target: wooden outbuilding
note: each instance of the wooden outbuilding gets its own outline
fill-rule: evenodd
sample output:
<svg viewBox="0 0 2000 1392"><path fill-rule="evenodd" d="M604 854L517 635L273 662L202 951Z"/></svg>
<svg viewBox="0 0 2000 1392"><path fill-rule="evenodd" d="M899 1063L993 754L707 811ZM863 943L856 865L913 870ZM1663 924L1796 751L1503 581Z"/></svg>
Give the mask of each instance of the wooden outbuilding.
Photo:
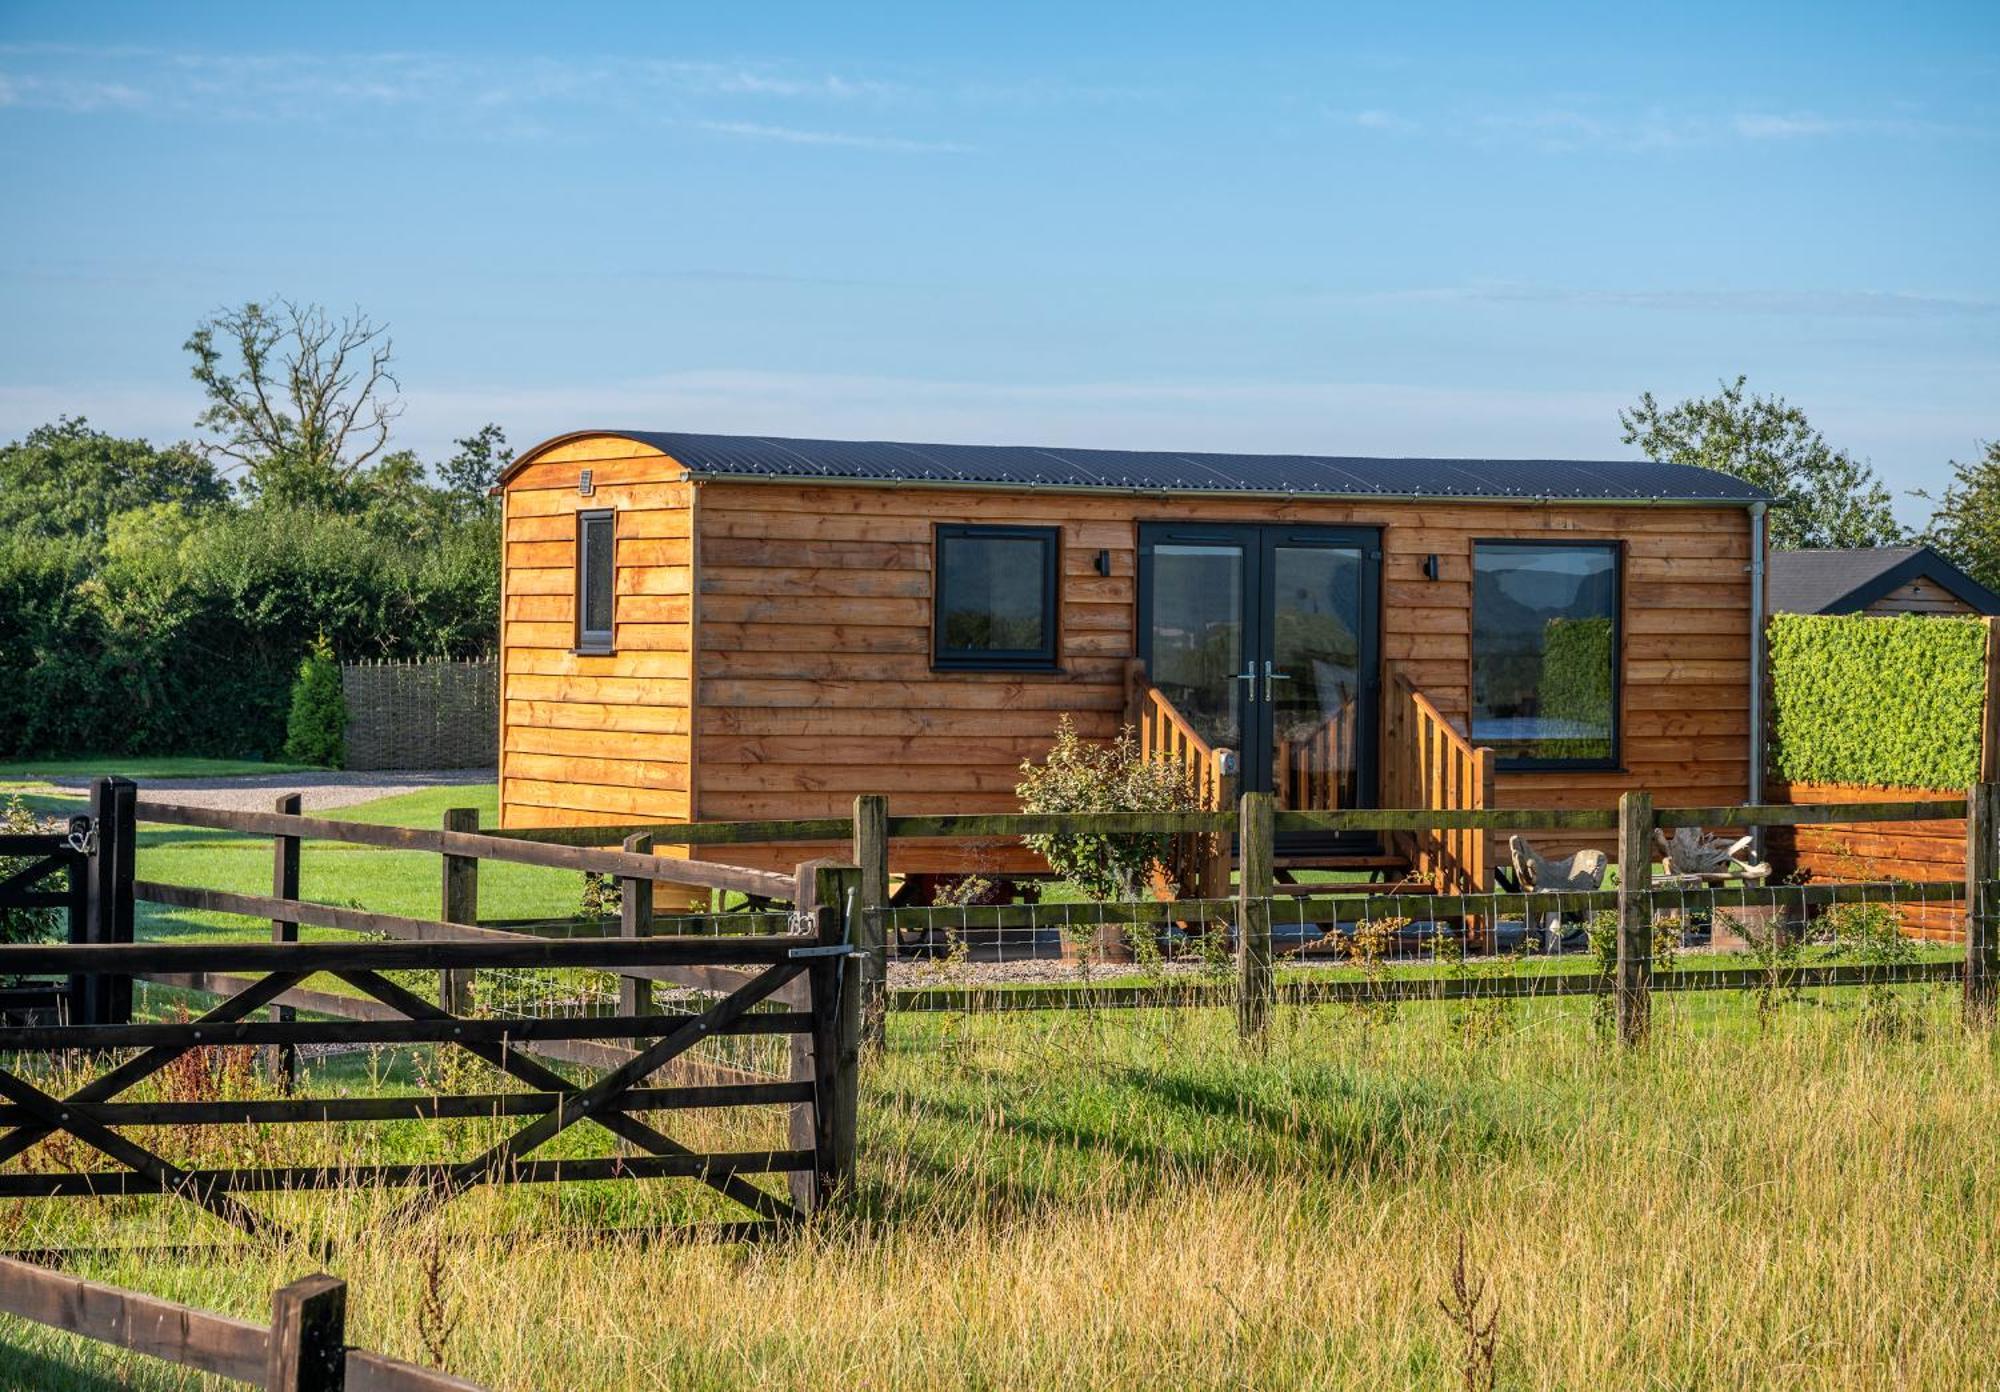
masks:
<svg viewBox="0 0 2000 1392"><path fill-rule="evenodd" d="M1769 559L1769 608L1773 613L1899 615L2000 616L2000 598L1928 545L1772 552Z"/></svg>
<svg viewBox="0 0 2000 1392"><path fill-rule="evenodd" d="M1211 798L1230 786L1273 791L1283 806L1602 807L1638 787L1662 803L1713 804L1756 799L1765 494L1722 473L1645 461L1365 459L826 441L586 430L530 448L505 471L500 804L506 827L847 816L856 793L886 793L898 813L1012 811L1020 762L1043 754L1062 715L1093 739L1135 725L1150 751L1182 761ZM1443 884L1488 884L1492 860L1483 835L1415 836L1394 846L1296 845L1281 854L1358 864L1405 860ZM896 843L899 873L1026 868L1020 848ZM814 849L731 846L736 862L782 868Z"/></svg>

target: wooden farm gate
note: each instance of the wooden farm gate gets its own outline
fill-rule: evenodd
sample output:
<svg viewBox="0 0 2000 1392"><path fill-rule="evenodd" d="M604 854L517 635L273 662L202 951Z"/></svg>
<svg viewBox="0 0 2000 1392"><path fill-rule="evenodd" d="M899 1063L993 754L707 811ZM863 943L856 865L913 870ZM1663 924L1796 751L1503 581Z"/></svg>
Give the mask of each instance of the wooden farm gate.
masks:
<svg viewBox="0 0 2000 1392"><path fill-rule="evenodd" d="M483 1183L687 1177L711 1187L766 1222L797 1220L827 1199L852 1170L860 982L848 965L852 869L811 861L791 877L697 865L639 853L536 845L460 832L372 826L299 817L295 797L268 815L139 802L139 813L154 821L273 833L275 894L262 896L134 879L132 797L124 795L125 816L102 820L87 873L103 865L111 933L60 944L0 945L0 977L65 976L76 999L126 1003L99 1015L53 1016L0 1030L0 1168L60 1132L120 1167L53 1173L0 1172L0 1198L175 1194L254 1234L280 1235L277 1225L240 1196L368 1183L415 1190L395 1220ZM126 1093L194 1049L263 1045L288 1083L302 1045L414 1045L463 1048L526 1090L458 1095L305 1097L202 1101L123 1100ZM327 1123L472 1117L522 1118L520 1128L475 1156L418 1164L191 1169L128 1134L131 1128ZM440 853L446 914L475 921L419 920L298 898L299 843L308 836ZM476 861L483 857L616 874L628 886L621 920L553 938L477 925ZM614 1014L490 1018L475 1012L467 985L476 971L580 969L613 973L623 982ZM784 1106L790 1143L780 1149L716 1153L684 1147L648 1117L677 1110ZM133 901L271 918L273 941L194 943L133 941ZM651 882L710 874L738 891L794 901L793 910L652 921ZM790 1038L788 1072L756 1073L697 1061L691 1052L709 1040L758 1035ZM133 1022L129 1005L135 980L221 997L195 1019ZM600 1158L537 1158L542 1146L586 1119L617 1137L627 1153ZM45 1089L46 1064L57 1055L103 1059L113 1065L63 1097ZM368 934L370 941L298 942L300 924ZM585 1083L529 1056L536 1051L601 1072ZM435 1000L390 976L435 972ZM344 993L306 987L319 974L344 984ZM788 1176L785 1192L753 1182L764 1173Z"/></svg>
<svg viewBox="0 0 2000 1392"><path fill-rule="evenodd" d="M74 944L117 941L131 936L134 785L125 780L99 779L93 784L90 814L70 817L62 830L0 835L0 916L30 915L60 920L60 936ZM108 1022L125 1019L130 1009L130 987L76 976L53 977L0 973L0 1024Z"/></svg>

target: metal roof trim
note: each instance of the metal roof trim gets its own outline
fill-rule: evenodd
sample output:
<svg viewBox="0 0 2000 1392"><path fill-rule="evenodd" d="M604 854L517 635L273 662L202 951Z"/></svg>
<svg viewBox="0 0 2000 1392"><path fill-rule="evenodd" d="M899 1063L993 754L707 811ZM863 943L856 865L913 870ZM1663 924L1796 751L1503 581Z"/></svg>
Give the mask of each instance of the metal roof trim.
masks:
<svg viewBox="0 0 2000 1392"><path fill-rule="evenodd" d="M601 436L623 439L657 451L695 477L746 481L966 487L1015 491L1183 496L1312 497L1409 501L1439 500L1735 506L1771 501L1767 494L1732 476L1688 466L1645 461L1502 460L1239 454L822 440L622 430L583 430L563 433L526 450L504 470L499 487L548 450L579 439ZM1647 476L1621 485L1620 473ZM1644 492L1648 480L1661 487Z"/></svg>

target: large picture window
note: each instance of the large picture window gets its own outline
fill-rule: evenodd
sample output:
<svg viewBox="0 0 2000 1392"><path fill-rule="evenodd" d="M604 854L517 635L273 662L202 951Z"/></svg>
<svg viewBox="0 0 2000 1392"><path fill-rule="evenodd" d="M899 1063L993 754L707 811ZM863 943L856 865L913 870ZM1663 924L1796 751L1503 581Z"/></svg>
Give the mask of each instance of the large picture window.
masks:
<svg viewBox="0 0 2000 1392"><path fill-rule="evenodd" d="M615 591L615 515L610 509L579 512L576 587L576 648L579 653L609 654L614 648Z"/></svg>
<svg viewBox="0 0 2000 1392"><path fill-rule="evenodd" d="M968 670L1053 669L1056 665L1057 583L1060 531L1052 527L939 525L935 532L934 665L940 668Z"/></svg>
<svg viewBox="0 0 2000 1392"><path fill-rule="evenodd" d="M1502 768L1611 768L1618 760L1620 548L1616 543L1577 544L1480 541L1475 546L1472 645L1471 739L1494 750Z"/></svg>

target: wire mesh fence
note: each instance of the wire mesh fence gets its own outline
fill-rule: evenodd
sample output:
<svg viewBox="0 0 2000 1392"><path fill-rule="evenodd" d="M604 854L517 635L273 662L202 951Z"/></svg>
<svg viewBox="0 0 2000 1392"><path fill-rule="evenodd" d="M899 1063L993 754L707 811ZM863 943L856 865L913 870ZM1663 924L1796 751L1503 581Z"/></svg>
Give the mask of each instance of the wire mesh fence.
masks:
<svg viewBox="0 0 2000 1392"><path fill-rule="evenodd" d="M1377 886L1328 884L1259 899L907 906L869 912L882 928L889 958L888 1009L907 1012L1221 1007L1240 999L1244 906L1255 901L1268 916L1275 1003L1299 1005L1609 996L1620 956L1618 891L1420 895L1381 892ZM1811 987L1882 988L1957 980L1962 972L1962 952L1909 937L1900 926L1911 905L1963 904L1964 884L1881 881L1834 885L1666 884L1645 891L1643 909L1651 926L1639 952L1651 991L1670 993L1711 990L1790 994Z"/></svg>

